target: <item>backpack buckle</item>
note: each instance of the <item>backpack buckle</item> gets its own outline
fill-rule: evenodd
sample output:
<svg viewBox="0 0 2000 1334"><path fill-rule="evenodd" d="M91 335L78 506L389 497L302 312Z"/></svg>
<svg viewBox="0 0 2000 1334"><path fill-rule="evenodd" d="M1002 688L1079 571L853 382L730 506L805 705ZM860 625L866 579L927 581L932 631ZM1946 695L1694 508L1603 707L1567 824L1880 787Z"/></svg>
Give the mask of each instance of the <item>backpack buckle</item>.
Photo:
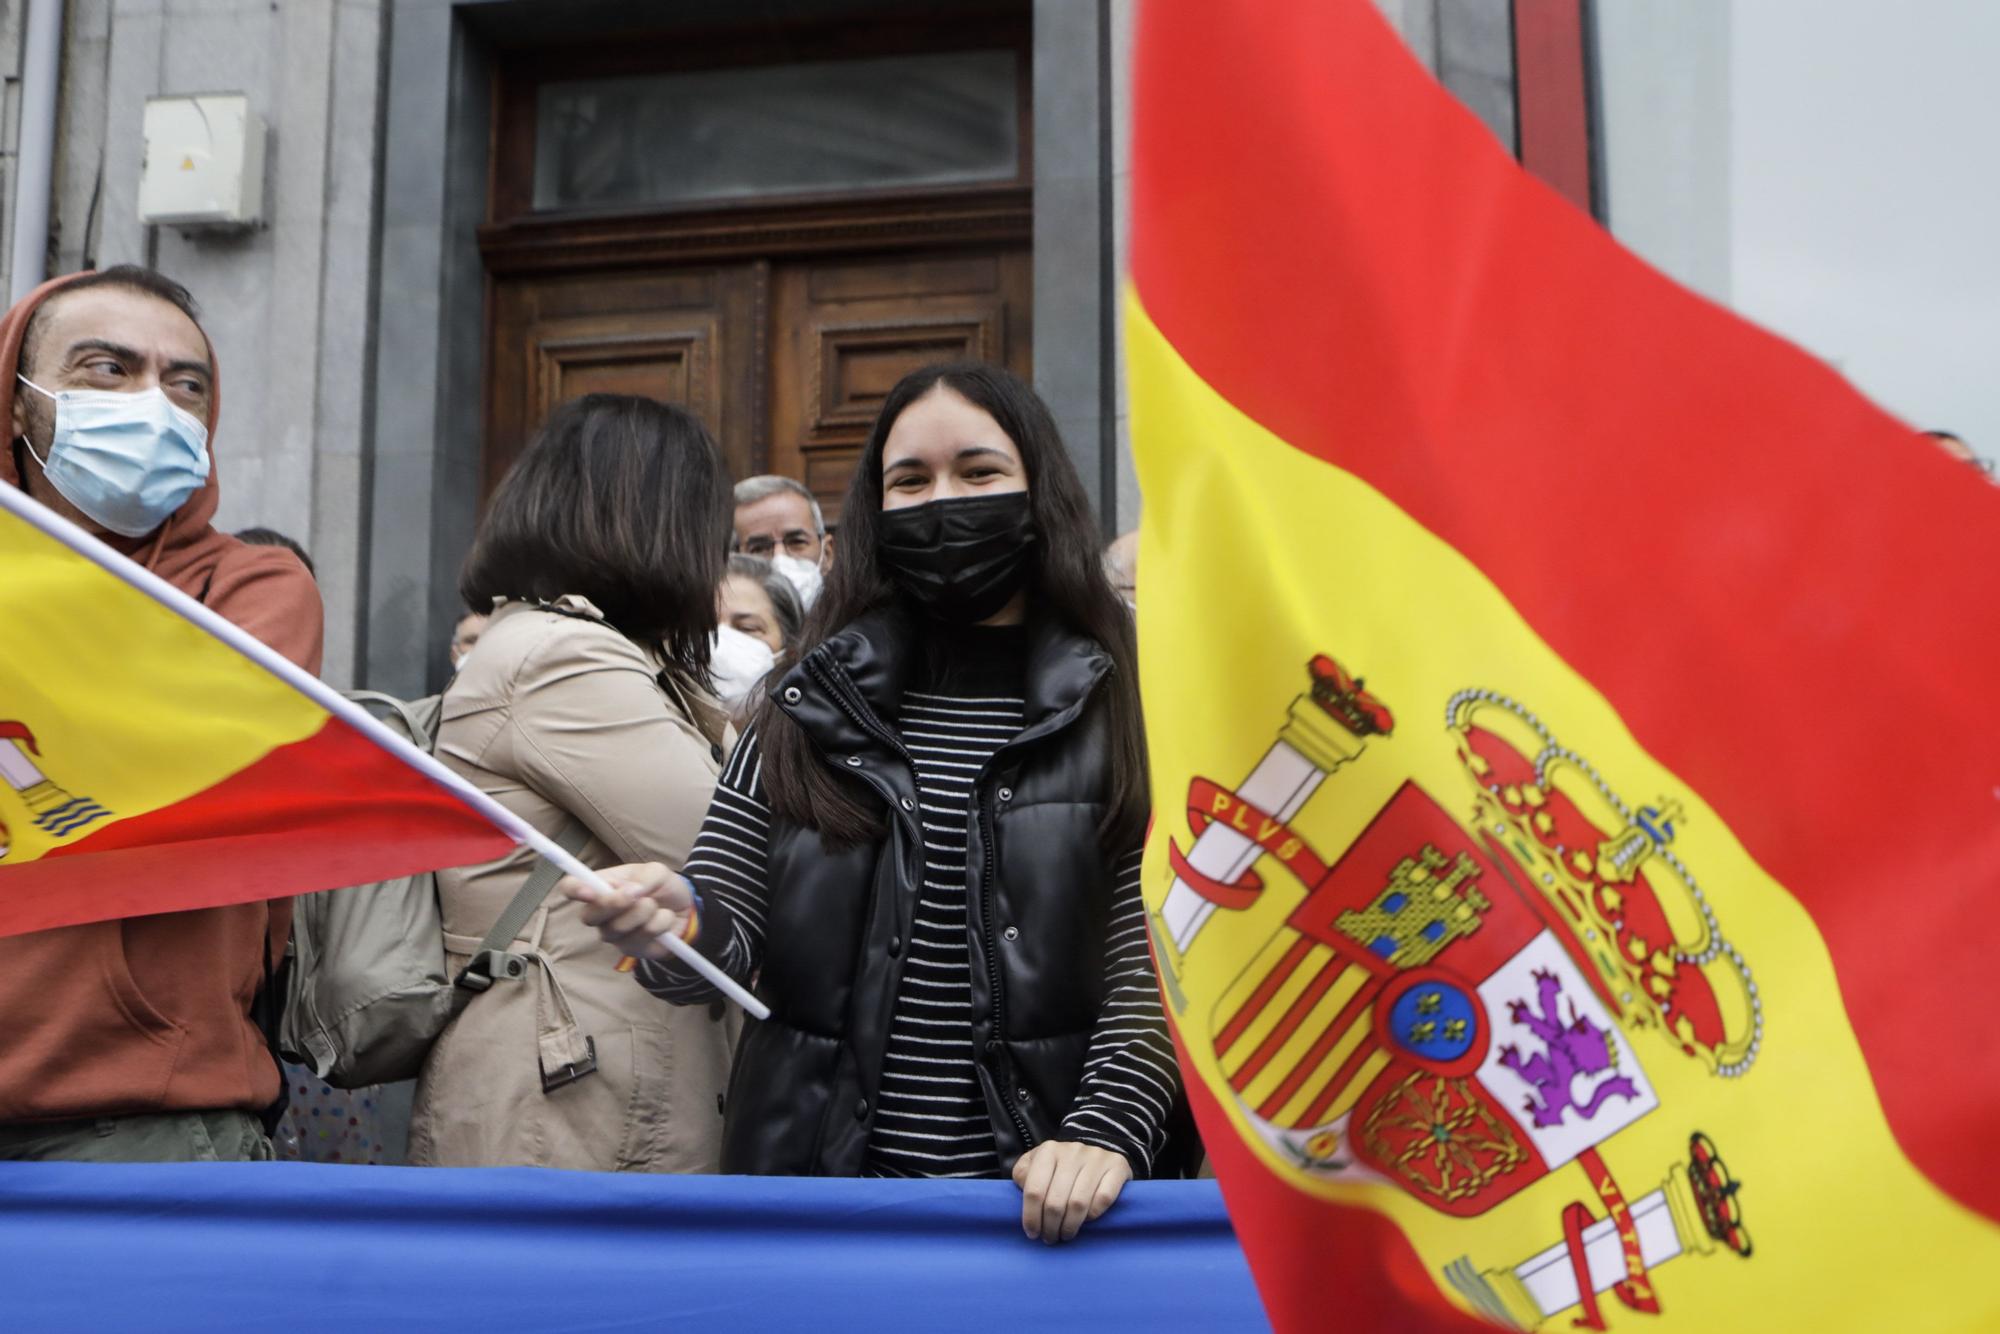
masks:
<svg viewBox="0 0 2000 1334"><path fill-rule="evenodd" d="M598 1067L594 1037L585 1036L585 1055L580 1062L567 1063L555 1071L542 1070L542 1086L545 1094L570 1084L596 1071Z"/></svg>
<svg viewBox="0 0 2000 1334"><path fill-rule="evenodd" d="M525 974L527 965L522 956L501 950L484 950L475 955L455 980L455 985L475 993L485 992L497 980L517 980Z"/></svg>

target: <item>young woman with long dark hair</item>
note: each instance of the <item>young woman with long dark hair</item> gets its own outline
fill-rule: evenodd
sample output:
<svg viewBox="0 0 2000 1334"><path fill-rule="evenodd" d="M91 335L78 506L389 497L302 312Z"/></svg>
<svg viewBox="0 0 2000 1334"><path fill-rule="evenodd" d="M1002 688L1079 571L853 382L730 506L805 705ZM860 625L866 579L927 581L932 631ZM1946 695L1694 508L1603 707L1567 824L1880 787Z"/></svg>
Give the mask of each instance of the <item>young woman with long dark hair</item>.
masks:
<svg viewBox="0 0 2000 1334"><path fill-rule="evenodd" d="M1090 505L1046 407L1018 378L991 366L958 363L915 371L891 391L855 470L826 587L728 766L684 876L657 865L616 868L609 898L565 881L607 940L641 959L640 981L674 1003L703 1004L713 992L657 942L679 932L734 977L755 982L773 1017L747 1028L732 1075L725 1129L724 1171L830 1175L1011 1176L1024 1188L1023 1229L1044 1241L1067 1240L1151 1166L1179 1085L1150 960L1138 878L1148 783L1130 617L1104 578Z"/></svg>
<svg viewBox="0 0 2000 1334"><path fill-rule="evenodd" d="M679 863L688 855L716 786L728 720L709 688L709 655L731 518L728 474L712 437L688 411L641 397L594 393L558 407L497 488L461 576L465 605L493 611L486 628L442 697L437 757L551 838L581 826L580 859L593 866L658 859ZM415 1091L410 1161L430 1165L527 1165L610 1170L713 1172L721 1161L721 1101L739 1016L731 1009L674 1009L646 996L615 970L619 958L569 901L554 894L522 924L505 951L525 967L485 970L492 983L475 995L434 1045ZM529 878L539 859L524 848L496 862L438 874L449 968L456 976Z"/></svg>

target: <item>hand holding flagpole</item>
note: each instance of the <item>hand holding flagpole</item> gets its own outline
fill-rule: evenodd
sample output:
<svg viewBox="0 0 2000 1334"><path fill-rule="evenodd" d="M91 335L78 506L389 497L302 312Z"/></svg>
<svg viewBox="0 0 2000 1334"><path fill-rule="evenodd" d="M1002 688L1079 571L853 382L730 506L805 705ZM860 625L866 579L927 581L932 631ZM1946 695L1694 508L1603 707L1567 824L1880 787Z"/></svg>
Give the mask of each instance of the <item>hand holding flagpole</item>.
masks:
<svg viewBox="0 0 2000 1334"><path fill-rule="evenodd" d="M669 932L658 936L657 940L725 996L740 1006L746 1013L759 1020L769 1018L769 1009L679 935ZM530 829L524 841L570 876L582 882L596 895L615 900L624 897L598 874L539 831ZM627 971L634 960L629 956L620 964L620 971Z"/></svg>

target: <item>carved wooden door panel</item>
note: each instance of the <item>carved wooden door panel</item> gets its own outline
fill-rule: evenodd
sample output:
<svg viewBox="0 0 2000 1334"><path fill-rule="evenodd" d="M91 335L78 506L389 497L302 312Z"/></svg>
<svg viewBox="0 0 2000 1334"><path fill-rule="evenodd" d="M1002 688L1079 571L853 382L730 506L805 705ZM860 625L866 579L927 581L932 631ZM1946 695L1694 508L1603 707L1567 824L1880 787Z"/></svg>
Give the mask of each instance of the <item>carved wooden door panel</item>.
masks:
<svg viewBox="0 0 2000 1334"><path fill-rule="evenodd" d="M719 441L734 477L772 471L803 480L835 519L855 459L889 390L904 373L930 361L986 359L1030 376L1032 272L1025 245L882 256L819 257L774 263L762 259L565 275L497 276L493 284L484 492L489 493L555 406L590 392L638 393L685 406L702 418Z"/></svg>
<svg viewBox="0 0 2000 1334"><path fill-rule="evenodd" d="M650 271L498 280L494 286L485 477L488 494L556 405L592 392L642 394L688 408L702 418L721 444L734 474L743 475L753 466L762 434L763 373L758 328L767 314L763 298L767 267L757 262Z"/></svg>
<svg viewBox="0 0 2000 1334"><path fill-rule="evenodd" d="M836 519L854 461L890 388L907 372L932 361L966 359L1002 363L1026 378L1030 375L1032 272L1025 246L932 254L808 259L774 267L771 283L769 470L802 480L817 494L830 519Z"/></svg>

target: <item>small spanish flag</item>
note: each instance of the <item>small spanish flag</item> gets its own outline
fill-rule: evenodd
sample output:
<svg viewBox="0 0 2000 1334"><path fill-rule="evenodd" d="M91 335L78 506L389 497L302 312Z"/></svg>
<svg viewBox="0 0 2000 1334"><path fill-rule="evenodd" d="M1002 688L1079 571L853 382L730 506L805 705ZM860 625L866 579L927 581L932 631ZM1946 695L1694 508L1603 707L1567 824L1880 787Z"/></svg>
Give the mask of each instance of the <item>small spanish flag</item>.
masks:
<svg viewBox="0 0 2000 1334"><path fill-rule="evenodd" d="M112 918L202 908L339 887L502 856L524 835L519 821L431 759L390 735L357 707L150 573L74 528L12 487L0 486L0 936Z"/></svg>
<svg viewBox="0 0 2000 1334"><path fill-rule="evenodd" d="M1133 432L1145 501L1140 649L1156 800L1146 893L1163 987L1204 1135L1272 1320L1282 1330L1999 1329L2000 965L2000 718L1990 696L2000 629L2000 490L1866 402L1825 365L1669 283L1520 167L1414 63L1367 0L1217 0L1147 9L1139 42L1128 352Z"/></svg>

